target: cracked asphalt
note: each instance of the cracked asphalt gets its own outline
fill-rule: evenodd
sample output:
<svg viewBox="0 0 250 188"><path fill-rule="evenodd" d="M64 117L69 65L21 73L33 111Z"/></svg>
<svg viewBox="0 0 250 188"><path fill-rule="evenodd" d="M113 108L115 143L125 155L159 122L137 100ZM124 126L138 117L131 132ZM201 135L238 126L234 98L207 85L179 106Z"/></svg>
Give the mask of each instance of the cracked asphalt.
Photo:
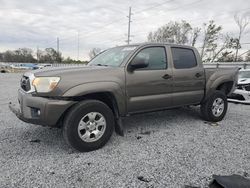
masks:
<svg viewBox="0 0 250 188"><path fill-rule="evenodd" d="M227 115L224 120L216 124L205 122L200 118L198 107L183 108L133 116L124 119L125 137L120 137L114 133L111 139L105 147L96 151L85 153L80 153L67 146L63 139L61 130L24 123L17 119L8 108L8 101L17 102L17 91L21 74L8 73L10 74L0 74L0 187L116 187L168 187L172 188L189 186L202 187L207 187L213 174L222 175L238 174L250 178L250 106L230 103Z"/></svg>

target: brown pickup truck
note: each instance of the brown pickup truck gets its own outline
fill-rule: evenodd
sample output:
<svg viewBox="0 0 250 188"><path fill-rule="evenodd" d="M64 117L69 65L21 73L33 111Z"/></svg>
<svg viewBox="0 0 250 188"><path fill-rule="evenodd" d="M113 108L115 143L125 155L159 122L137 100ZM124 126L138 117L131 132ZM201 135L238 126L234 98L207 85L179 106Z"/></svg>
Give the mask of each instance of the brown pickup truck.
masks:
<svg viewBox="0 0 250 188"><path fill-rule="evenodd" d="M123 46L112 48L103 52L89 62L88 66L61 68L53 68L45 70L37 70L23 75L21 79L21 84L18 94L19 108L10 103L10 108L16 115L20 119L25 122L47 126L63 128L63 134L66 140L71 146L80 151L89 151L97 149L103 146L109 140L114 128L118 134L123 134L122 118L133 114L152 111L174 108L187 105L200 105L202 117L207 121L217 122L222 120L226 113L227 109L227 96L234 90L237 79L238 69L204 69L198 52L195 48L181 45L152 43Z"/></svg>

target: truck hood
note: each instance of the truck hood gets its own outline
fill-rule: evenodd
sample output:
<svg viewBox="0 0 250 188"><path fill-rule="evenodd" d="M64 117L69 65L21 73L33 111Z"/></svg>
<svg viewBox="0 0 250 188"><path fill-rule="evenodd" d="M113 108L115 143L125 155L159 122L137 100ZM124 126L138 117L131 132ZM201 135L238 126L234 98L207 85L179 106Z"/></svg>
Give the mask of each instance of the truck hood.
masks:
<svg viewBox="0 0 250 188"><path fill-rule="evenodd" d="M83 73L83 71L93 71L102 69L106 69L109 67L99 66L71 66L67 67L63 67L49 68L40 69L33 71L33 72L36 77L43 76L58 76L60 77L66 74Z"/></svg>
<svg viewBox="0 0 250 188"><path fill-rule="evenodd" d="M42 77L46 76L51 77L60 77L60 80L57 86L52 92L48 93L39 93L40 96L58 96L62 95L67 91L72 88L80 85L89 83L106 82L115 82L121 86L125 79L124 67L116 67L94 66L75 66L73 67L65 67L51 68L40 70L33 71L34 76L37 77Z"/></svg>

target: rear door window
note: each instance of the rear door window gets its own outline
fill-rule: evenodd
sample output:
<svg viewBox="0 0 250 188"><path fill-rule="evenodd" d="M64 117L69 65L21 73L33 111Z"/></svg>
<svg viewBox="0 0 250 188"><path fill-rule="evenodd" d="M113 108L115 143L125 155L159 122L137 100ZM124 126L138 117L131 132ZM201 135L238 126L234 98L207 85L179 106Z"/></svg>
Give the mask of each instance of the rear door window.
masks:
<svg viewBox="0 0 250 188"><path fill-rule="evenodd" d="M171 48L173 60L175 70L176 69L185 69L192 68L197 66L197 63L195 55L192 49L182 48L173 47Z"/></svg>

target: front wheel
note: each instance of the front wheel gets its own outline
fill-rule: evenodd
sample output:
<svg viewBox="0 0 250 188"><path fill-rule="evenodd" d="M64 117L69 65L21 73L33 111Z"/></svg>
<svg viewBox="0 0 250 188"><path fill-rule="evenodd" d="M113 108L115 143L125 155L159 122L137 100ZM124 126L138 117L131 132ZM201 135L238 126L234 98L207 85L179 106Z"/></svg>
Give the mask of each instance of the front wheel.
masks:
<svg viewBox="0 0 250 188"><path fill-rule="evenodd" d="M205 102L201 104L201 113L203 118L207 121L216 122L221 121L224 117L227 111L228 105L226 94L220 91L214 91L214 92Z"/></svg>
<svg viewBox="0 0 250 188"><path fill-rule="evenodd" d="M114 118L112 110L105 104L103 102L95 100L86 100L74 106L70 110L67 114L65 120L64 119L63 134L66 142L74 148L81 152L86 151L91 151L100 148L105 145L110 138L112 134L114 127Z"/></svg>

